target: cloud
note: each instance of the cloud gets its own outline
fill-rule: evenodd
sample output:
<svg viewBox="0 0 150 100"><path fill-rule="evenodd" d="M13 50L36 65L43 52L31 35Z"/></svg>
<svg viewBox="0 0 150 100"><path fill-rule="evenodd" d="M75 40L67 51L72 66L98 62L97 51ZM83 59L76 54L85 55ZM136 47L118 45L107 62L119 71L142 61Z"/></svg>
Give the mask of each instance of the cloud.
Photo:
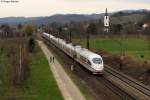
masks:
<svg viewBox="0 0 150 100"><path fill-rule="evenodd" d="M109 12L116 11L124 9L150 9L150 0L19 0L19 3L13 4L5 4L0 3L0 13L1 11L0 17L13 16L29 16L27 17L34 16L47 16L60 13L84 13L82 14L91 13L100 13L104 12L105 8L108 8Z"/></svg>
<svg viewBox="0 0 150 100"><path fill-rule="evenodd" d="M150 3L150 0L119 0L122 1L128 2L139 3L137 2L142 3Z"/></svg>

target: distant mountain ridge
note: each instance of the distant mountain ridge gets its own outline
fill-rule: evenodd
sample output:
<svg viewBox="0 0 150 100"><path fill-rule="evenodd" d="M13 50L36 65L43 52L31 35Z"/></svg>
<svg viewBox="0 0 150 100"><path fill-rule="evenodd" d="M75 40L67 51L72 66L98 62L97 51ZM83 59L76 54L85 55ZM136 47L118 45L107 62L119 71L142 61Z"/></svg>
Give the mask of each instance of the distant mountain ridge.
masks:
<svg viewBox="0 0 150 100"><path fill-rule="evenodd" d="M137 10L124 10L116 12L111 16L115 17L122 16L127 16L133 14L146 14L150 13L150 11L146 9L141 9Z"/></svg>
<svg viewBox="0 0 150 100"><path fill-rule="evenodd" d="M56 15L44 17L28 17L30 18L22 17L12 17L0 18L0 24L5 24L3 23L12 24L26 23L30 22L28 23L41 24L56 23L67 23L72 21L77 22L82 21L86 21L99 19L101 18L103 14L93 14L89 15L79 14L56 14Z"/></svg>
<svg viewBox="0 0 150 100"><path fill-rule="evenodd" d="M96 20L102 19L104 15L104 13L100 13L102 14L57 14L52 16L42 17L27 17L29 18L23 17L12 17L0 18L0 24L12 24L27 23L40 24L44 24L55 23L53 22L58 23L67 23L72 21L75 22L85 21ZM141 14L150 13L150 11L145 9L141 9L137 10L124 10L116 12L110 13L108 14L114 17L123 16L127 16L131 14Z"/></svg>
<svg viewBox="0 0 150 100"><path fill-rule="evenodd" d="M3 23L7 24L11 24L24 23L29 21L33 21L41 18L39 17L33 17L29 18L21 17L7 17L3 18L0 18L0 24L5 24Z"/></svg>

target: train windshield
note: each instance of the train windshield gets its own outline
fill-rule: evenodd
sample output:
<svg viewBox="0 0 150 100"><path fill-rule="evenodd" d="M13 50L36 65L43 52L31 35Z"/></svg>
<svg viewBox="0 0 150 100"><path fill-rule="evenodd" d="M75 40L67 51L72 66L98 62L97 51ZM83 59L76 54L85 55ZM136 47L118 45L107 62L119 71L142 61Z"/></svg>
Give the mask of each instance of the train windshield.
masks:
<svg viewBox="0 0 150 100"><path fill-rule="evenodd" d="M99 58L93 58L93 62L94 64L98 64L102 63L102 60Z"/></svg>

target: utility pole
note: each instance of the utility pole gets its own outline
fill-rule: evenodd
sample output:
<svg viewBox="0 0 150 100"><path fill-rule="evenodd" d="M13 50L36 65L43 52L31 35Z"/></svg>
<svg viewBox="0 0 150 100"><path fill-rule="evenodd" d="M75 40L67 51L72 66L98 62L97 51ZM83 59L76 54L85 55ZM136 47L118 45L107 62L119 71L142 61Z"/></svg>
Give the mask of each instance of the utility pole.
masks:
<svg viewBox="0 0 150 100"><path fill-rule="evenodd" d="M19 68L18 72L19 70L18 75L18 80L20 85L21 80L22 68L22 35L20 33L20 40L19 53Z"/></svg>
<svg viewBox="0 0 150 100"><path fill-rule="evenodd" d="M86 48L89 49L90 42L89 44L90 35L89 37L91 31L90 28L90 24L87 24L86 27Z"/></svg>
<svg viewBox="0 0 150 100"><path fill-rule="evenodd" d="M69 36L70 40L69 38L71 44L72 42L72 33L70 28L69 31Z"/></svg>
<svg viewBox="0 0 150 100"><path fill-rule="evenodd" d="M89 32L87 32L87 44L86 45L88 50L89 48L89 44L90 46L89 42L90 36L89 37Z"/></svg>
<svg viewBox="0 0 150 100"><path fill-rule="evenodd" d="M19 56L20 54L19 63L19 82L21 82L21 75L22 71L21 73L22 69L22 47L20 43L20 52Z"/></svg>
<svg viewBox="0 0 150 100"><path fill-rule="evenodd" d="M50 31L49 33L49 46L50 44Z"/></svg>

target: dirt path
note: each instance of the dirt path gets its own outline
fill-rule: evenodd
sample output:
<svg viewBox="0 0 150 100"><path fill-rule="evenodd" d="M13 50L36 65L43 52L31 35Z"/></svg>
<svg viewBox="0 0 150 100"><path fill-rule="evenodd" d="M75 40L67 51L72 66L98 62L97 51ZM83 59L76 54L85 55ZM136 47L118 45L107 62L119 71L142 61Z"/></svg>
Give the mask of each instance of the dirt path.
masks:
<svg viewBox="0 0 150 100"><path fill-rule="evenodd" d="M50 56L54 56L53 55L48 49L45 44L41 41L38 41L38 43L45 55L49 62L50 68L53 73L54 76L60 89L63 96L65 100L85 100L84 96L83 96L77 87L68 76L65 72L61 65L60 64L57 60L56 58L53 64L53 62L50 63Z"/></svg>

